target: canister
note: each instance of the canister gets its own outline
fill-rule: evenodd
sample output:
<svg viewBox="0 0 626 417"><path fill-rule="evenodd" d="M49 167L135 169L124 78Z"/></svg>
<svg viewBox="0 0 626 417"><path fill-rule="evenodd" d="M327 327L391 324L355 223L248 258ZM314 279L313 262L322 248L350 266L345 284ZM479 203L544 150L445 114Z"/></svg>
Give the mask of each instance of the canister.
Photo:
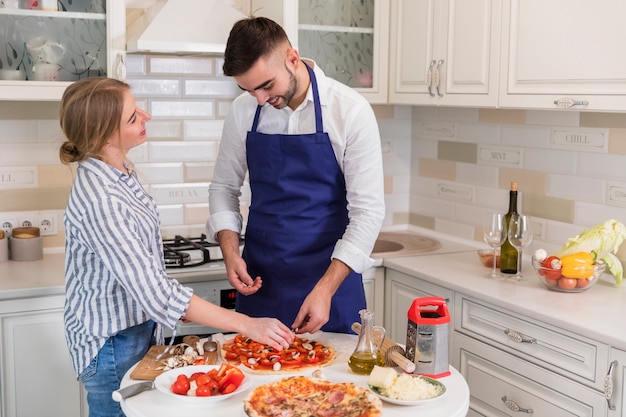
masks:
<svg viewBox="0 0 626 417"><path fill-rule="evenodd" d="M8 237L6 237L4 230L0 230L0 262L4 262L8 260L9 256L8 243Z"/></svg>
<svg viewBox="0 0 626 417"><path fill-rule="evenodd" d="M415 363L416 367L414 373L434 378L438 378L450 375L448 352L448 339L450 318L445 299L433 296L418 298L413 301L408 313L406 348L406 357Z"/></svg>
<svg viewBox="0 0 626 417"><path fill-rule="evenodd" d="M40 229L35 227L18 227L20 228L13 228L12 235L9 239L9 247L10 259L14 261L33 261L43 259L43 241L40 235Z"/></svg>

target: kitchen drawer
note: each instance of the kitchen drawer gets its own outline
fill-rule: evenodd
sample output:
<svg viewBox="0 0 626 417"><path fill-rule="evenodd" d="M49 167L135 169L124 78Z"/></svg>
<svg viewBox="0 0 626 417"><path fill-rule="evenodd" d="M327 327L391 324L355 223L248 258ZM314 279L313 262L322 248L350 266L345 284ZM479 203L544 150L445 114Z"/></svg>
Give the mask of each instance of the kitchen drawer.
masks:
<svg viewBox="0 0 626 417"><path fill-rule="evenodd" d="M468 416L495 416L532 415L540 417L605 417L608 410L607 402L601 393L556 374L467 336L454 332L453 352L459 364L459 370L470 385L470 409ZM520 407L518 411L514 410L515 406ZM521 409L526 409L528 413Z"/></svg>
<svg viewBox="0 0 626 417"><path fill-rule="evenodd" d="M608 362L609 346L577 334L568 332L543 322L529 320L498 309L485 303L460 296L455 299L454 329L484 342L495 346L521 358L599 390L603 390L603 384Z"/></svg>

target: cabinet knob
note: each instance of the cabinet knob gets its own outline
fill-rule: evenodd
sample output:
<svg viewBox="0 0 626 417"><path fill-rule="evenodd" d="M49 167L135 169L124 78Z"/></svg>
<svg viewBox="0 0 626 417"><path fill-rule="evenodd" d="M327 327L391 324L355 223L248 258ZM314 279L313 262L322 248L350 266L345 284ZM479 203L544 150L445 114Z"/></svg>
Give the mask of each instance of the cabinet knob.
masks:
<svg viewBox="0 0 626 417"><path fill-rule="evenodd" d="M553 103L557 106L563 108L567 108L575 106L586 106L590 103L586 100L576 100L569 98L565 97L556 100L555 99Z"/></svg>

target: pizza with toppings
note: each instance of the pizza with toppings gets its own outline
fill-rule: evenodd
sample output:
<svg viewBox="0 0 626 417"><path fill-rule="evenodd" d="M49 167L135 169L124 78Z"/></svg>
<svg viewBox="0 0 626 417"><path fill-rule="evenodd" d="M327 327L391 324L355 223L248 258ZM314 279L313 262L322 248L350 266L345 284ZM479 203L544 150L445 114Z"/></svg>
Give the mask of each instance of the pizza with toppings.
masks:
<svg viewBox="0 0 626 417"><path fill-rule="evenodd" d="M256 373L296 373L328 365L333 361L336 355L334 349L317 341L308 339L297 335L289 348L278 351L270 346L257 342L242 334L237 334L234 338L222 344L222 359L232 365L242 365Z"/></svg>
<svg viewBox="0 0 626 417"><path fill-rule="evenodd" d="M294 376L257 387L244 399L244 410L249 417L309 417L313 416L326 417L374 417L381 416L383 407L381 400L369 390L350 382L334 383L319 379L300 376Z"/></svg>

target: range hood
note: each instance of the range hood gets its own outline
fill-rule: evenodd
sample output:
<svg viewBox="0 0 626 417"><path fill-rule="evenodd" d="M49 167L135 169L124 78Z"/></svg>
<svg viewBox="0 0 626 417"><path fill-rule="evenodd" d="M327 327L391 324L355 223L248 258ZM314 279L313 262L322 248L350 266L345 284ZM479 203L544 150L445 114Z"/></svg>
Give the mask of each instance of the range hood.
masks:
<svg viewBox="0 0 626 417"><path fill-rule="evenodd" d="M247 16L236 8L234 0L126 0L127 12L127 53L203 54L223 54L229 33L234 23Z"/></svg>

